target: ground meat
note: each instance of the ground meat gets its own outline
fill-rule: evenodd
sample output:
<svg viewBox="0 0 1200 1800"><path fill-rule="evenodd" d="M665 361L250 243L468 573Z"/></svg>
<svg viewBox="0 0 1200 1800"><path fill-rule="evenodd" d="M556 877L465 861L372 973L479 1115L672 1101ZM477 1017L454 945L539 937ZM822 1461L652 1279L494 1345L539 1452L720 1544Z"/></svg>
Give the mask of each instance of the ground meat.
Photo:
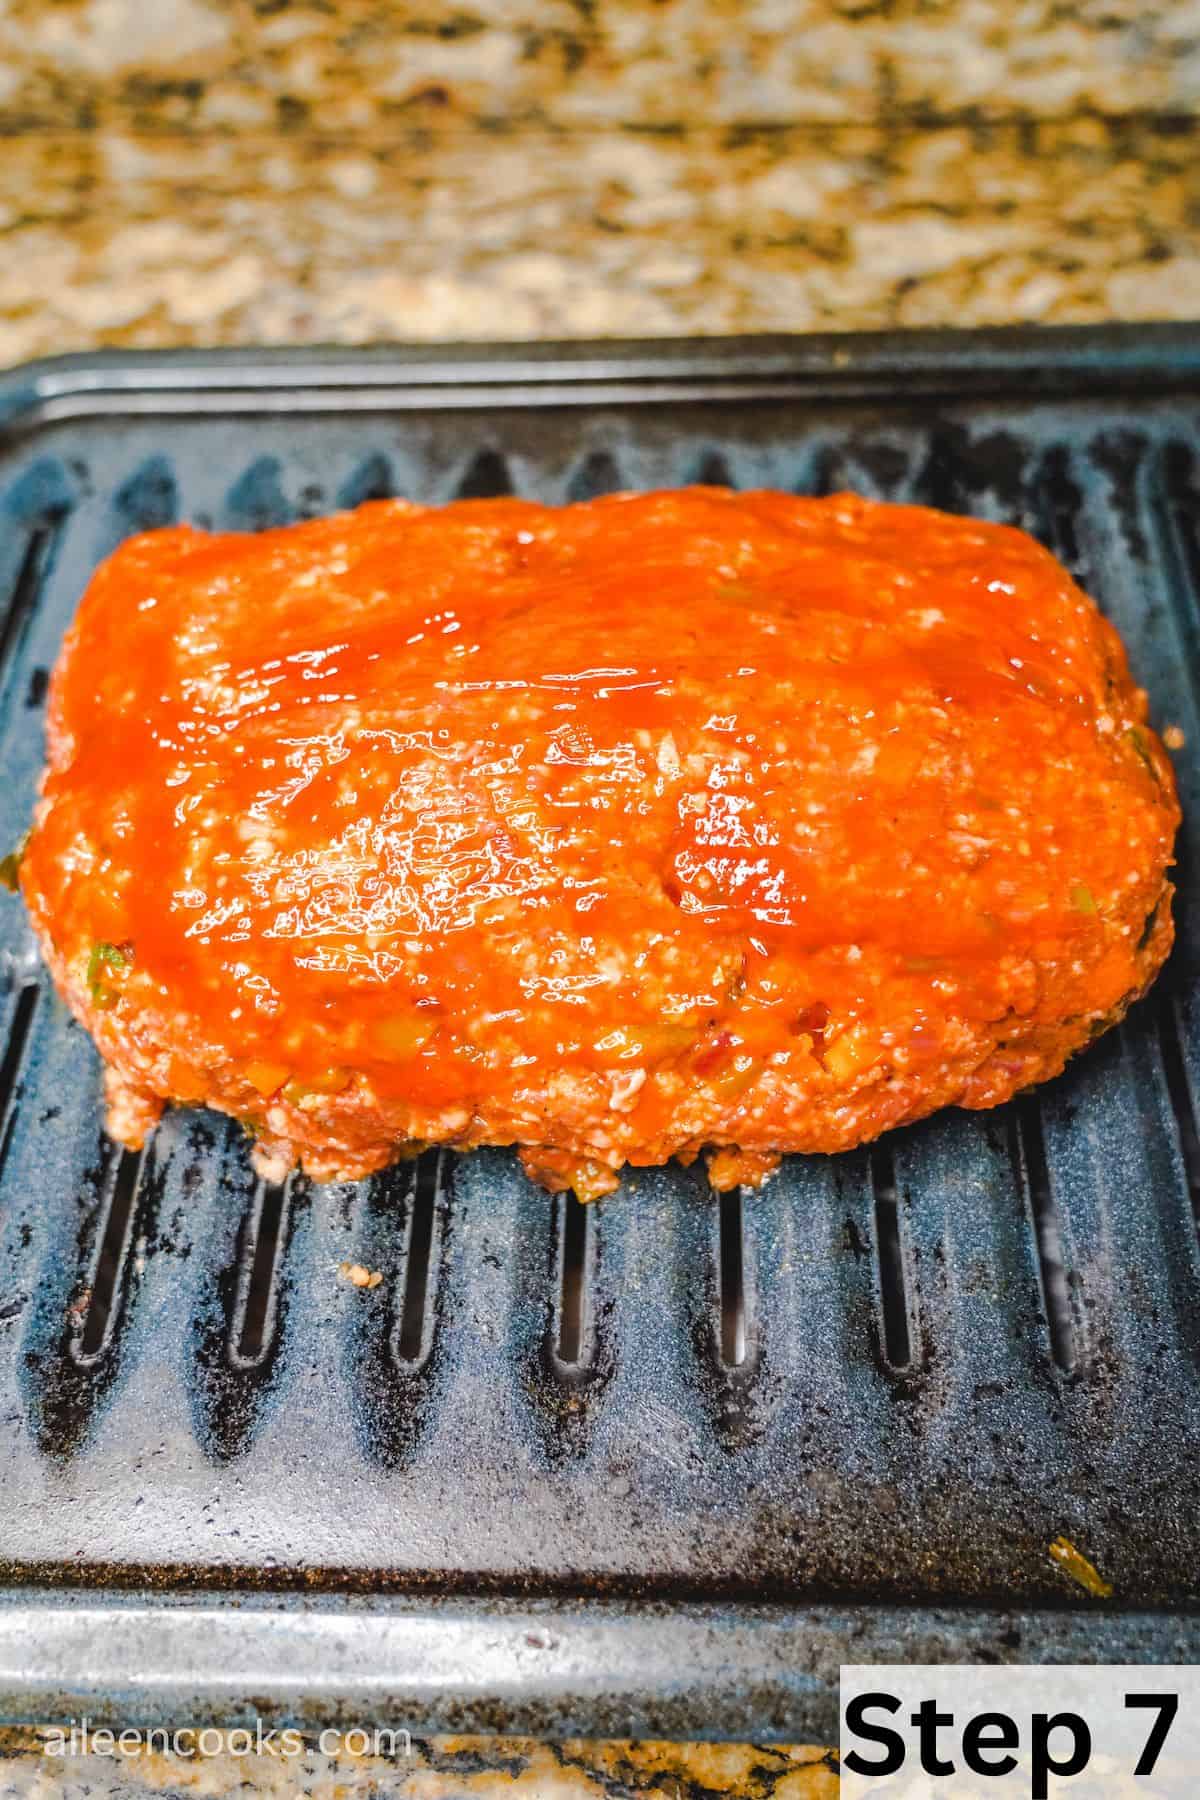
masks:
<svg viewBox="0 0 1200 1800"><path fill-rule="evenodd" d="M164 1102L212 1104L244 1121L264 1172L278 1175L299 1160L316 1178L359 1177L427 1144L517 1144L533 1177L591 1198L615 1186L620 1167L704 1155L716 1187L763 1180L783 1151L839 1151L949 1103L988 1107L1059 1069L1148 986L1172 943L1168 872L1178 815L1171 770L1114 632L1051 556L1022 532L914 508L697 489L551 508L508 498L428 509L397 501L250 537L173 527L131 539L95 573L52 679L48 767L20 882L56 981L107 1061L112 1131L136 1144Z"/></svg>

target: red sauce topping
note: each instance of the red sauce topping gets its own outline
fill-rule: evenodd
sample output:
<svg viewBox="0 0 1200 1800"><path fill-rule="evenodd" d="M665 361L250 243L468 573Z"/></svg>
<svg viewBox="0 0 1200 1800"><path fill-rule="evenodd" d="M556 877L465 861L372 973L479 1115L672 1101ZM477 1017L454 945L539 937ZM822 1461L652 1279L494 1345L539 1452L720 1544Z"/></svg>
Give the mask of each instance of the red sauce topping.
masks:
<svg viewBox="0 0 1200 1800"><path fill-rule="evenodd" d="M807 1039L816 1052L878 1006L878 969L892 969L919 1015L948 978L966 1015L995 1017L998 957L1096 952L1131 868L1158 882L1174 822L1160 750L1129 745L1137 708L1115 636L1052 558L1021 533L916 509L698 489L553 509L509 498L426 511L398 501L251 537L173 528L130 541L94 577L53 687L50 810L29 851L26 892L68 957L100 941L131 945L137 968L205 1041L319 1083L352 1066L377 1088L432 1103L466 1100L570 1063L611 1069L697 1055L706 1070ZM1123 943L1114 988L1132 971L1133 943Z"/></svg>

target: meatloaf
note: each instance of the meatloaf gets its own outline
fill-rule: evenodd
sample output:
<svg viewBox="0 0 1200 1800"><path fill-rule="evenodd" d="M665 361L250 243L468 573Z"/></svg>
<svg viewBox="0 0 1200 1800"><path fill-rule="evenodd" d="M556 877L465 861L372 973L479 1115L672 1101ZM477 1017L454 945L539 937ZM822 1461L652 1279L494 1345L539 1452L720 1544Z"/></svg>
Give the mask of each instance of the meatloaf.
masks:
<svg viewBox="0 0 1200 1800"><path fill-rule="evenodd" d="M47 768L20 882L56 983L105 1060L111 1132L137 1146L165 1103L208 1104L240 1119L269 1178L299 1163L316 1179L357 1178L428 1145L515 1145L533 1178L588 1199L616 1187L621 1167L705 1156L716 1188L762 1181L784 1152L837 1152L950 1103L984 1109L1053 1074L1148 987L1172 943L1169 871L1178 815L1172 771L1114 629L1050 554L1022 531L909 506L696 488L554 507L508 498L430 508L395 500L251 536L172 527L131 538L94 574L50 686Z"/></svg>

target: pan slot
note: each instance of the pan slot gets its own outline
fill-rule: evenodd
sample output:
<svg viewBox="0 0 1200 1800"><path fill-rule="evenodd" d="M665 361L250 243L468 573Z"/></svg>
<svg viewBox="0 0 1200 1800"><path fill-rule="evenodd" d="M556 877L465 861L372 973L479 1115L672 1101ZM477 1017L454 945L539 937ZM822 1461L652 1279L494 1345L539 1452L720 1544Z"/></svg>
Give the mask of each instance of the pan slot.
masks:
<svg viewBox="0 0 1200 1800"><path fill-rule="evenodd" d="M691 474L688 478L689 482L700 485L732 488L736 486L727 460L724 454L713 448L708 448L698 458Z"/></svg>
<svg viewBox="0 0 1200 1800"><path fill-rule="evenodd" d="M441 1213L444 1205L444 1152L438 1150L425 1152L417 1161L405 1246L403 1294L394 1347L395 1359L408 1371L423 1365L431 1351L435 1318L436 1261L440 1258L442 1231Z"/></svg>
<svg viewBox="0 0 1200 1800"><path fill-rule="evenodd" d="M501 497L512 494L514 490L508 465L503 455L493 448L487 447L477 452L456 487L456 497L466 499Z"/></svg>
<svg viewBox="0 0 1200 1800"><path fill-rule="evenodd" d="M582 463L571 473L566 488L566 499L571 502L588 501L618 491L621 486L621 479L614 457L606 450L597 450L589 453Z"/></svg>
<svg viewBox="0 0 1200 1800"><path fill-rule="evenodd" d="M1024 1191L1033 1228L1043 1306L1053 1361L1062 1374L1070 1375L1077 1366L1078 1357L1062 1226L1049 1174L1039 1103L1033 1098L1014 1102L1010 1147L1019 1187Z"/></svg>
<svg viewBox="0 0 1200 1800"><path fill-rule="evenodd" d="M178 489L170 464L161 454L149 458L135 470L115 494L114 506L125 530L131 533L155 529L174 523L178 516Z"/></svg>
<svg viewBox="0 0 1200 1800"><path fill-rule="evenodd" d="M989 429L981 420L969 424L943 419L928 435L926 453L912 481L911 494L918 501L952 512L1021 526L1030 524L1030 447L1027 439L1004 426Z"/></svg>
<svg viewBox="0 0 1200 1800"><path fill-rule="evenodd" d="M281 1184L259 1182L256 1186L240 1265L237 1291L230 1335L230 1360L237 1369L248 1370L260 1367L271 1349L278 1321L280 1276L289 1227L294 1183L293 1177Z"/></svg>
<svg viewBox="0 0 1200 1800"><path fill-rule="evenodd" d="M558 1244L559 1287L554 1358L563 1369L577 1375L584 1373L591 1360L590 1304L591 1242L593 1226L590 1210L570 1191L557 1196L555 1204L555 1228Z"/></svg>
<svg viewBox="0 0 1200 1800"><path fill-rule="evenodd" d="M882 1334L882 1349L887 1368L894 1373L907 1373L912 1367L914 1333L893 1155L887 1146L878 1146L870 1154L870 1164Z"/></svg>
<svg viewBox="0 0 1200 1800"><path fill-rule="evenodd" d="M217 1465L237 1461L251 1449L277 1382L285 1376L292 1286L286 1278L293 1232L299 1229L308 1192L307 1178L295 1174L279 1185L254 1178L248 1165L244 1139L231 1120L214 1139L208 1154L212 1166L217 1205L211 1230L200 1247L205 1264L197 1283L191 1330L192 1351L188 1366L191 1410L203 1452Z"/></svg>
<svg viewBox="0 0 1200 1800"><path fill-rule="evenodd" d="M792 491L809 500L828 500L831 493L846 493L847 488L853 488L855 482L847 470L844 446L825 443L812 449L801 473L791 480Z"/></svg>
<svg viewBox="0 0 1200 1800"><path fill-rule="evenodd" d="M1083 493L1072 475L1070 454L1066 446L1056 445L1047 450L1039 465L1034 481L1036 513L1044 534L1059 559L1082 586L1100 603L1096 584L1092 580L1080 540L1079 523L1083 502Z"/></svg>
<svg viewBox="0 0 1200 1800"><path fill-rule="evenodd" d="M741 1188L736 1188L719 1196L719 1342L720 1360L727 1370L741 1369L747 1362L747 1322L743 1198Z"/></svg>
<svg viewBox="0 0 1200 1800"><path fill-rule="evenodd" d="M1200 496L1197 491L1195 458L1190 446L1173 440L1165 446L1162 459L1162 481L1167 507L1176 529L1182 578L1189 594L1193 613L1200 604Z"/></svg>
<svg viewBox="0 0 1200 1800"><path fill-rule="evenodd" d="M911 448L903 442L880 438L851 436L847 440L823 446L813 458L811 479L797 485L795 491L816 497L848 492L876 500L892 500L906 491L910 480Z"/></svg>
<svg viewBox="0 0 1200 1800"><path fill-rule="evenodd" d="M4 1120L0 1140L0 1174L6 1163L13 1130L16 1121L21 1088L21 1073L27 1044L39 996L37 984L28 984L19 993L0 1068L0 1119Z"/></svg>
<svg viewBox="0 0 1200 1800"><path fill-rule="evenodd" d="M56 1207L50 1251L31 1299L22 1357L22 1382L32 1436L42 1454L66 1462L83 1448L112 1399L120 1381L122 1336L139 1270L133 1252L141 1234L153 1234L159 1188L151 1154L121 1150L107 1137L99 1138L97 1159L80 1176L81 1229L72 1245L70 1217Z"/></svg>
<svg viewBox="0 0 1200 1800"><path fill-rule="evenodd" d="M604 1202L581 1203L572 1192L555 1194L547 1215L544 1195L535 1194L536 1205L527 1216L539 1238L549 1222L545 1324L529 1347L533 1353L531 1392L537 1429L551 1461L582 1456L600 1417L599 1402L613 1374L614 1362L605 1322L611 1314L612 1295L601 1286L601 1237L605 1220ZM633 1204L626 1194L613 1200L618 1209Z"/></svg>
<svg viewBox="0 0 1200 1800"><path fill-rule="evenodd" d="M917 475L915 484L917 496L921 503L960 514L969 510L960 443L948 429L936 429L930 434L928 451Z"/></svg>
<svg viewBox="0 0 1200 1800"><path fill-rule="evenodd" d="M355 467L337 491L336 504L339 509L352 509L369 500L390 498L394 492L391 470L384 455L376 451Z"/></svg>
<svg viewBox="0 0 1200 1800"><path fill-rule="evenodd" d="M30 537L21 560L11 595L0 626L0 673L6 671L18 655L28 629L39 594L48 571L55 534L50 527L35 530Z"/></svg>
<svg viewBox="0 0 1200 1800"><path fill-rule="evenodd" d="M825 498L836 492L843 491L847 484L843 474L843 462L840 449L832 444L824 444L817 447L809 459L806 471L791 483L792 491L803 496L813 498Z"/></svg>
<svg viewBox="0 0 1200 1800"><path fill-rule="evenodd" d="M433 1150L415 1161L394 1165L369 1179L363 1194L354 1244L355 1260L383 1277L377 1296L356 1296L346 1307L344 1368L356 1439L369 1463L392 1470L408 1464L436 1416L436 1367L441 1344L437 1330L436 1305L447 1242L447 1213L452 1164L449 1153Z"/></svg>
<svg viewBox="0 0 1200 1800"><path fill-rule="evenodd" d="M762 1380L765 1366L764 1338L759 1328L759 1287L762 1241L747 1209L763 1206L763 1198L744 1186L707 1198L705 1232L710 1260L709 1277L697 1294L692 1335L700 1365L700 1385L713 1426L725 1451L743 1451L761 1439L773 1407L774 1382ZM769 1313L771 1296L763 1295Z"/></svg>
<svg viewBox="0 0 1200 1800"><path fill-rule="evenodd" d="M110 1148L106 1158L102 1204L102 1221L85 1291L72 1305L71 1314L81 1322L70 1340L69 1353L73 1362L82 1369L92 1368L105 1356L111 1346L123 1304L128 1278L144 1153L122 1150L118 1155Z"/></svg>
<svg viewBox="0 0 1200 1800"><path fill-rule="evenodd" d="M282 488L280 460L276 457L263 456L256 459L244 472L229 491L225 509L228 524L231 529L256 531L285 525L292 519L292 508Z"/></svg>
<svg viewBox="0 0 1200 1800"><path fill-rule="evenodd" d="M1183 651L1183 668L1192 675L1190 686L1194 696L1196 689L1196 658L1200 648L1200 498L1195 457L1190 447L1175 440L1166 445L1153 476L1155 493L1153 507L1158 526L1157 537L1170 576L1175 616ZM1180 779L1186 784L1188 772L1186 765L1179 768ZM1185 818L1184 833L1189 828ZM1195 754L1194 745L1188 753Z"/></svg>
<svg viewBox="0 0 1200 1800"><path fill-rule="evenodd" d="M1177 1125L1181 1155L1194 1219L1200 1232L1200 1136L1175 1004L1169 997L1161 1008L1158 1023L1159 1043L1170 1106Z"/></svg>

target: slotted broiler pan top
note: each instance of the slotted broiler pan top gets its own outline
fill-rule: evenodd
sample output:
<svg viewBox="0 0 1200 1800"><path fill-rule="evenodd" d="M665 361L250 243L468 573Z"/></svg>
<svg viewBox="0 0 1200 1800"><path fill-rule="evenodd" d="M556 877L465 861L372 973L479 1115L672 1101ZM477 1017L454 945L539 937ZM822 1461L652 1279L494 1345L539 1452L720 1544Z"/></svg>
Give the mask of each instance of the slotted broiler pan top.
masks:
<svg viewBox="0 0 1200 1800"><path fill-rule="evenodd" d="M116 1152L100 1134L97 1057L47 987L19 903L0 907L6 1041L0 1081L0 1716L234 1722L247 1716L557 1734L828 1737L842 1659L1200 1660L1200 1141L1200 867L1193 823L1200 814L1200 330L1137 330L484 351L109 356L44 364L0 382L1 846L15 842L30 816L48 671L90 570L128 532L178 519L255 528L391 492L431 501L510 490L550 501L699 480L912 499L1024 525L1060 554L1118 625L1160 723L1184 729L1177 953L1150 999L1050 1087L993 1114L946 1113L855 1155L792 1160L763 1194L716 1202L694 1171L641 1171L587 1214L528 1185L508 1153L438 1156L356 1187L256 1184L236 1128L212 1115L173 1114L142 1157ZM1048 1555L1060 1534L1081 1547L1114 1586L1112 1601L1091 1600ZM345 1260L383 1271L371 1292L338 1278Z"/></svg>

